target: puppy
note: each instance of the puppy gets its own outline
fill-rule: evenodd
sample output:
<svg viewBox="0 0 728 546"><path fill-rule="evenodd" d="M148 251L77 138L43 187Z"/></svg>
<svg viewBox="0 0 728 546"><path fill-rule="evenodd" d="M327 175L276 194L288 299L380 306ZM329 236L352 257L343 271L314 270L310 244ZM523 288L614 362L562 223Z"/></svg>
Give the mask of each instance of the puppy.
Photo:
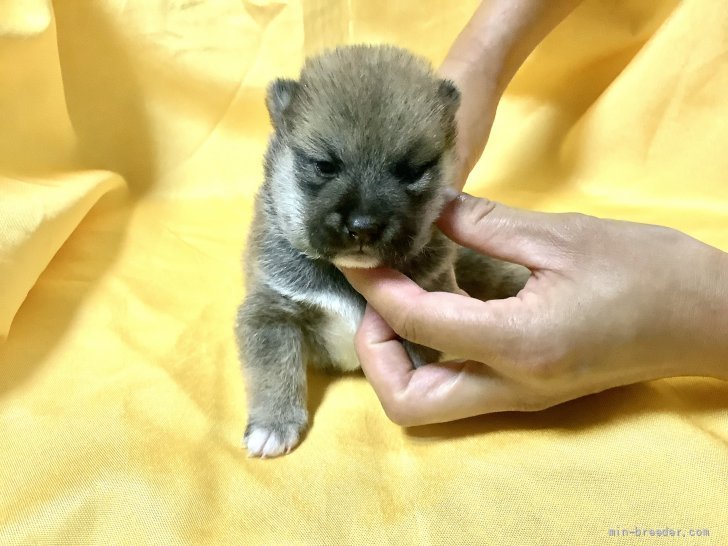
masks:
<svg viewBox="0 0 728 546"><path fill-rule="evenodd" d="M336 266L368 268L382 266L399 269L428 291L456 291L454 264L458 249L433 226L444 204L443 190L450 184L455 160L456 114L460 95L452 82L436 77L428 63L404 50L387 46L348 46L333 50L306 61L298 81L278 79L269 86L266 102L274 130L265 159L265 181L256 197L256 207L245 259L247 295L238 312L236 332L247 383L249 419L243 440L250 456L273 457L289 452L299 441L308 424L305 369L308 364L331 370L350 371L360 367L352 342L366 305L362 297L352 289ZM525 281L524 274L504 264L501 269L473 254L464 263L468 279L482 279L477 292L491 296L495 285L503 295L514 295ZM439 359L439 352L403 341L414 367Z"/></svg>

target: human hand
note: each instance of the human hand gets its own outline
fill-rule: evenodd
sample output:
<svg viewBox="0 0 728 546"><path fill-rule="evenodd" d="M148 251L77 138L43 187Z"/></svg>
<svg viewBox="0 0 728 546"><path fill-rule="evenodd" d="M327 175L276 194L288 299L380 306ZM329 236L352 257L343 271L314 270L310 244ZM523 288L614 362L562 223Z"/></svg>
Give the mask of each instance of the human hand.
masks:
<svg viewBox="0 0 728 546"><path fill-rule="evenodd" d="M657 226L599 219L577 214L552 214L524 211L462 194L447 206L437 225L457 243L495 257L527 266L533 272L524 289L514 298L484 302L463 295L426 292L399 272L387 269L343 270L348 280L370 302L355 341L361 365L391 420L405 426L447 421L490 412L537 410L608 388L658 378L685 375L704 375L728 379L728 255L675 230ZM402 338L431 347L465 360L429 364L414 370L398 339Z"/></svg>
<svg viewBox="0 0 728 546"><path fill-rule="evenodd" d="M483 0L454 42L438 70L441 76L454 82L462 94L457 115L458 137L456 145L457 162L453 179L453 187L459 190L463 188L468 175L479 159L486 145L494 120L498 103L504 91L514 75L531 52L582 0Z"/></svg>

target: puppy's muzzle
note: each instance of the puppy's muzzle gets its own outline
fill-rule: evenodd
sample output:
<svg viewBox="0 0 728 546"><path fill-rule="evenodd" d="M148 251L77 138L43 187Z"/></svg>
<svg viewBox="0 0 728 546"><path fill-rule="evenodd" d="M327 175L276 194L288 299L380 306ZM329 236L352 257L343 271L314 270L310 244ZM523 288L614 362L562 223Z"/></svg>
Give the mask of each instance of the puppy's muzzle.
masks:
<svg viewBox="0 0 728 546"><path fill-rule="evenodd" d="M370 215L358 214L349 215L345 226L347 230L349 238L361 245L376 243L381 237L384 230L384 223L378 220L374 217Z"/></svg>

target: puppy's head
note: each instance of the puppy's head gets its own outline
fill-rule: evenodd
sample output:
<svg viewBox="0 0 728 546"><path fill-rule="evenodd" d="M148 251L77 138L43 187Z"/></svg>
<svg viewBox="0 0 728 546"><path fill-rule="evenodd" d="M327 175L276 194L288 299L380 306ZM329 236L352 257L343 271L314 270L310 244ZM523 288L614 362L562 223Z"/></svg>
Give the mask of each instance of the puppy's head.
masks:
<svg viewBox="0 0 728 546"><path fill-rule="evenodd" d="M443 190L450 182L454 160L455 116L460 94L451 82L437 78L427 62L401 49L390 47L351 46L337 49L310 60L305 64L299 80L276 80L268 90L267 105L276 132L268 165L274 204L281 227L295 247L311 257L326 259L339 266L355 267L396 266L420 251L432 237L432 225L444 203Z"/></svg>

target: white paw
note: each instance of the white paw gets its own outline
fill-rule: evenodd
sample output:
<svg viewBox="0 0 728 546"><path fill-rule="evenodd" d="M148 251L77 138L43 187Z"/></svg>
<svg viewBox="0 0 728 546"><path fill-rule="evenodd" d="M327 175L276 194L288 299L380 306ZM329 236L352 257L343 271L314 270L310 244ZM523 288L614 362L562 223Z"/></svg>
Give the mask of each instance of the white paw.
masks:
<svg viewBox="0 0 728 546"><path fill-rule="evenodd" d="M289 453L299 442L299 433L294 426L288 426L275 430L263 427L253 427L249 429L243 438L243 443L247 450L250 457L262 457L260 458L275 457Z"/></svg>

